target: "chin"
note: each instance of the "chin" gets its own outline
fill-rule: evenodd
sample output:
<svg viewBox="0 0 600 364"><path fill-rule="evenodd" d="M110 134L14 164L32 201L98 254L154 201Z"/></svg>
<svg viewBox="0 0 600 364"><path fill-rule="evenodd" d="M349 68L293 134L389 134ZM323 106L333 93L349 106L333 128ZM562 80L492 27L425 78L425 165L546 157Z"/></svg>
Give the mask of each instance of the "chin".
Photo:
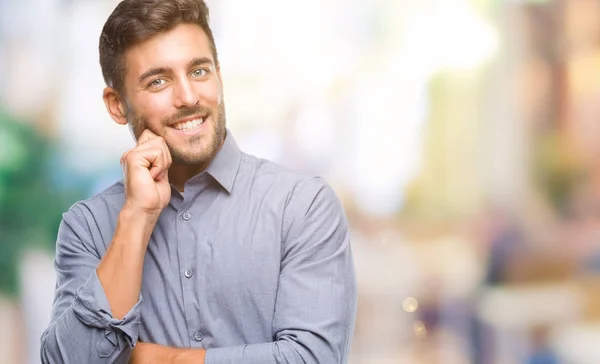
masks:
<svg viewBox="0 0 600 364"><path fill-rule="evenodd" d="M215 154L212 148L206 148L201 151L189 152L191 151L173 150L171 151L172 157L174 162L179 164L192 165L200 165L205 164L213 158Z"/></svg>
<svg viewBox="0 0 600 364"><path fill-rule="evenodd" d="M207 135L197 136L191 137L183 148L179 148L168 144L174 163L189 165L204 165L208 163L212 160L223 143L225 138L224 132L222 138L219 134L221 133L214 131Z"/></svg>

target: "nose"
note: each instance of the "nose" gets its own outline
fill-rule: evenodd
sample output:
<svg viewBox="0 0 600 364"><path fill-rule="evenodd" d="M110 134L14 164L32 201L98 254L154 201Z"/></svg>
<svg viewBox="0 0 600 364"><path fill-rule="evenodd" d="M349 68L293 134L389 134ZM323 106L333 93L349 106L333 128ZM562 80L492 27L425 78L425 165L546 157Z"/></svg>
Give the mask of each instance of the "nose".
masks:
<svg viewBox="0 0 600 364"><path fill-rule="evenodd" d="M179 108L183 108L195 106L199 101L198 94L197 96L189 80L186 78L178 81L175 86L174 95L174 101L175 107Z"/></svg>

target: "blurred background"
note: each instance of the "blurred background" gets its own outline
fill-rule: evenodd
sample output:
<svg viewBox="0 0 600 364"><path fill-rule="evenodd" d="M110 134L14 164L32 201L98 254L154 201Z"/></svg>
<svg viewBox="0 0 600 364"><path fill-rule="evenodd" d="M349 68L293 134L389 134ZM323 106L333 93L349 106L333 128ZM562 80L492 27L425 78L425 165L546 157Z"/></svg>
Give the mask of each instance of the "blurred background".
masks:
<svg viewBox="0 0 600 364"><path fill-rule="evenodd" d="M325 177L340 196L351 224L359 290L359 307L350 363L596 364L600 362L600 89L600 0L253 0L210 0L211 20L222 65L229 127L244 151ZM90 197L121 178L119 156L134 145L128 129L111 122L101 99L103 84L96 50L101 27L116 4L116 0L0 0L0 325L0 364L39 363L39 338L48 323L54 288L53 252L60 215L77 200Z"/></svg>

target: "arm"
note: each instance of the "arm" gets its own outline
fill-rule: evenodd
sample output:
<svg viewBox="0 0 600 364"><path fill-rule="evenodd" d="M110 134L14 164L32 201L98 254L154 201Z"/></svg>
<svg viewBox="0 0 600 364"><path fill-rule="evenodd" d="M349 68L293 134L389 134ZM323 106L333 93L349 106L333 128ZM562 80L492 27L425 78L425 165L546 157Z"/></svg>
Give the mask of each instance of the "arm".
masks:
<svg viewBox="0 0 600 364"><path fill-rule="evenodd" d="M137 339L139 320L139 290L134 305L120 318L114 317L111 313L110 305L96 271L100 259L96 252L88 229L79 206L75 205L64 216L59 230L56 249L55 267L57 274L57 283L51 323L47 330L43 333L41 341L41 363L125 363L129 359L130 351Z"/></svg>
<svg viewBox="0 0 600 364"><path fill-rule="evenodd" d="M132 353L129 364L205 364L205 358L206 350L202 349L185 349L168 347L150 343L138 342Z"/></svg>
<svg viewBox="0 0 600 364"><path fill-rule="evenodd" d="M156 356L165 355L164 363L193 364L323 364L346 363L354 327L357 299L357 291L347 223L340 204L333 192L321 179L313 179L294 193L286 209L284 223L283 256L273 326L273 342L267 343L201 350L165 348L155 345L135 347L134 354L139 350L141 357L145 355ZM133 363L152 363L141 360Z"/></svg>
<svg viewBox="0 0 600 364"><path fill-rule="evenodd" d="M166 159L163 153L168 152L161 138L147 138L124 156L126 202L119 216L113 239L104 257L100 258L94 243L94 237L97 233L94 217L80 205L76 205L65 214L59 230L55 266L57 274L57 284L51 324L42 336L41 359L43 363L126 363L138 338L140 294L144 256L149 239L161 210L169 201L170 189L165 172L170 164L170 157Z"/></svg>

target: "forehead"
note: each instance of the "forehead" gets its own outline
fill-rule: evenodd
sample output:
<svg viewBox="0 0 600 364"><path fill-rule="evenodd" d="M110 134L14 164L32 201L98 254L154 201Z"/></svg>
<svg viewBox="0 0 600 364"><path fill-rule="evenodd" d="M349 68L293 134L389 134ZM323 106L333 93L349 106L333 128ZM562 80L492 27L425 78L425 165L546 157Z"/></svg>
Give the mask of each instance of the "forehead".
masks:
<svg viewBox="0 0 600 364"><path fill-rule="evenodd" d="M205 57L210 59L214 62L209 40L203 30L198 26L194 24L180 24L169 31L157 34L144 41L133 46L125 52L124 56L127 69L127 77L138 77L150 68L160 67L175 68L184 66L192 59L200 57Z"/></svg>

